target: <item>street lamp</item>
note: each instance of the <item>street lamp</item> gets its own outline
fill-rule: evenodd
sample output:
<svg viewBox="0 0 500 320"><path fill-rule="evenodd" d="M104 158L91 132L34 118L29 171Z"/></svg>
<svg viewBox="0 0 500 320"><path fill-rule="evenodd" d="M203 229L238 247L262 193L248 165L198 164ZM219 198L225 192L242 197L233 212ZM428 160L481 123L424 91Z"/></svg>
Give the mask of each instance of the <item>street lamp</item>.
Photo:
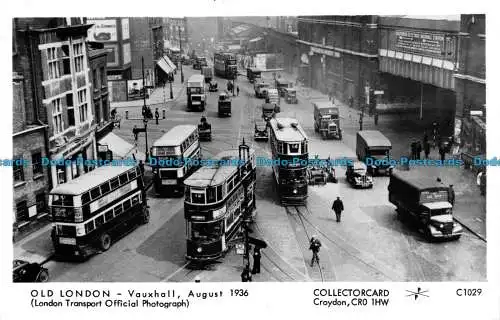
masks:
<svg viewBox="0 0 500 320"><path fill-rule="evenodd" d="M148 111L147 113L148 109L146 103L146 87L144 71L144 57L142 57L142 68L143 88L143 96L144 98L143 103L144 101L143 110L144 110L143 115L144 128L145 132L146 152L145 150L146 162L149 157L148 141L147 134L147 124L148 120L147 117L149 116Z"/></svg>
<svg viewBox="0 0 500 320"><path fill-rule="evenodd" d="M182 55L182 46L181 31L183 31L183 28L181 27L178 28L179 36L179 40L180 52ZM181 78L181 83L184 83L184 77L182 65L182 61L180 64Z"/></svg>

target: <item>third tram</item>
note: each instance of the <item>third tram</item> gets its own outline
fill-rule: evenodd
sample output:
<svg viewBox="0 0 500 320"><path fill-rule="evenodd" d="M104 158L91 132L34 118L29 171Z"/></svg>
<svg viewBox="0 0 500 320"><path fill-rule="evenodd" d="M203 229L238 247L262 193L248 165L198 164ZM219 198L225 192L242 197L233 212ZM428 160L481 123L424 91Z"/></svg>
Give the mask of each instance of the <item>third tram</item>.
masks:
<svg viewBox="0 0 500 320"><path fill-rule="evenodd" d="M229 244L242 229L242 224L251 222L255 207L255 195L256 165L254 151L243 143L238 149L224 151L215 156L213 162L202 167L184 181L185 187L185 198L184 205L186 225L187 249L186 258L190 260L205 261L219 258L228 250Z"/></svg>
<svg viewBox="0 0 500 320"><path fill-rule="evenodd" d="M283 205L300 205L304 204L307 198L307 180L306 175L308 156L308 139L304 131L296 119L288 118L274 118L269 121L270 127L270 143L273 160L279 159L280 163L273 161L273 171L277 183L280 200Z"/></svg>
<svg viewBox="0 0 500 320"><path fill-rule="evenodd" d="M184 179L190 175L197 169L201 155L200 142L199 144L197 127L193 125L178 125L170 130L154 143L149 161L154 173L154 182L155 192L160 195L165 195L177 192L182 195L184 189L183 184Z"/></svg>

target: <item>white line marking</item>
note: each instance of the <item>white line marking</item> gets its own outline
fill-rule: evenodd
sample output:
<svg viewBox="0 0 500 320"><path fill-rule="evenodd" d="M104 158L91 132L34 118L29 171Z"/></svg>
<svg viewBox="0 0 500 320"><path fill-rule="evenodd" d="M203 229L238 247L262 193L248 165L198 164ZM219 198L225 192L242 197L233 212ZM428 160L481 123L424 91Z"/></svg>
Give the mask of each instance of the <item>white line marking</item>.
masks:
<svg viewBox="0 0 500 320"><path fill-rule="evenodd" d="M176 275L176 274L185 269L185 267L191 262L188 262L186 263L181 267L177 270L167 277L164 279L160 281L162 282L167 282Z"/></svg>

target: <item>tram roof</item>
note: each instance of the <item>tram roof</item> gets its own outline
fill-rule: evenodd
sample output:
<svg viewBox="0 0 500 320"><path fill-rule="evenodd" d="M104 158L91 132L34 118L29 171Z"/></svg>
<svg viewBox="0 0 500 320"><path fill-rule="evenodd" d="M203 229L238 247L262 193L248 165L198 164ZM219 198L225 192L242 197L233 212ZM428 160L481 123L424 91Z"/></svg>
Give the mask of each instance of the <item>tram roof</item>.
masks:
<svg viewBox="0 0 500 320"><path fill-rule="evenodd" d="M238 165L214 165L208 166L204 166L200 168L184 181L184 185L192 187L203 187L214 186L219 185L225 182L228 177L235 173L238 169ZM213 160L238 160L239 156L239 149L232 149L221 152L214 157L213 156ZM250 154L254 153L253 149L250 149Z"/></svg>
<svg viewBox="0 0 500 320"><path fill-rule="evenodd" d="M197 127L193 125L179 125L174 127L153 143L153 147L170 146L177 146L181 144L190 134L197 130Z"/></svg>
<svg viewBox="0 0 500 320"><path fill-rule="evenodd" d="M307 136L305 132L299 124L298 120L291 118L276 118L270 120L270 124L272 129L275 134L276 138L281 141L288 142L297 142L307 140Z"/></svg>
<svg viewBox="0 0 500 320"><path fill-rule="evenodd" d="M52 189L50 193L53 194L79 195L109 180L122 174L135 167L135 166L120 165L114 166L108 165L110 166L102 166L95 169L83 175L68 182L59 185Z"/></svg>

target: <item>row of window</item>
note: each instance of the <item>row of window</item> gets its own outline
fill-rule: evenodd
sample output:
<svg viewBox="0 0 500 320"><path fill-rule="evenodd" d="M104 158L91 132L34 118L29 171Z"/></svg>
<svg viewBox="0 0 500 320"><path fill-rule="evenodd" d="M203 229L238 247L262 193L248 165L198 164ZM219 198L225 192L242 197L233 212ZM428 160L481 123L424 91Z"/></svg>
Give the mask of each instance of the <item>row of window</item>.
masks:
<svg viewBox="0 0 500 320"><path fill-rule="evenodd" d="M52 101L52 108L53 126L54 134L58 134L63 132L64 125L63 121L62 112L62 98L57 98ZM87 93L87 89L83 89L78 91L77 103L79 111L79 121L84 122L89 119L88 108ZM74 105L73 96L72 92L71 93L66 94L67 118L68 120L68 127L71 127L75 125Z"/></svg>
<svg viewBox="0 0 500 320"><path fill-rule="evenodd" d="M63 75L67 75L71 74L69 46L64 44L61 48L61 55L58 54L59 50L58 48L48 48L47 51L48 77L48 79L57 79ZM73 44L74 66L75 72L80 72L84 70L84 52L83 43L79 43L77 44ZM61 71L61 64L62 66L62 74Z"/></svg>
<svg viewBox="0 0 500 320"><path fill-rule="evenodd" d="M134 168L110 180L96 187L85 193L81 195L82 206L86 204L91 201L93 201L109 193L128 183L129 181L133 181L137 177L138 173L137 172L138 168Z"/></svg>
<svg viewBox="0 0 500 320"><path fill-rule="evenodd" d="M29 221L29 209L27 205L27 201L23 200L16 203L16 221L19 222ZM36 207L37 213L45 212L47 208L46 203L45 193L40 193L36 195Z"/></svg>
<svg viewBox="0 0 500 320"><path fill-rule="evenodd" d="M199 132L195 131L181 144L181 153L184 153L194 142L198 141L198 133Z"/></svg>
<svg viewBox="0 0 500 320"><path fill-rule="evenodd" d="M127 210L141 202L142 198L141 194L138 194L129 199L128 199L103 213L97 216L85 224L85 233L87 234L100 227L104 224L119 216L121 214L127 211Z"/></svg>
<svg viewBox="0 0 500 320"><path fill-rule="evenodd" d="M42 154L41 152L37 152L32 154L32 164L33 176L35 176L43 174L42 159ZM21 162L21 158L18 157L18 158L14 160L13 167L13 175L14 183L21 182L25 180L24 170L24 166L22 165L16 164L16 160L17 161Z"/></svg>
<svg viewBox="0 0 500 320"><path fill-rule="evenodd" d="M271 145L273 150L276 150L277 153L282 154L295 154L299 153L303 154L308 153L308 146L307 142L293 143L288 143L280 141L279 141L273 136L272 135L271 141Z"/></svg>
<svg viewBox="0 0 500 320"><path fill-rule="evenodd" d="M196 189L191 189L190 187L186 187L185 192L185 197L186 201L196 204L209 204L218 202L224 199L226 195L231 193L237 186L240 181L240 177L238 173L239 172L235 172L232 177L228 178L225 184L213 187L208 187L204 190L198 190L195 192L190 192Z"/></svg>

